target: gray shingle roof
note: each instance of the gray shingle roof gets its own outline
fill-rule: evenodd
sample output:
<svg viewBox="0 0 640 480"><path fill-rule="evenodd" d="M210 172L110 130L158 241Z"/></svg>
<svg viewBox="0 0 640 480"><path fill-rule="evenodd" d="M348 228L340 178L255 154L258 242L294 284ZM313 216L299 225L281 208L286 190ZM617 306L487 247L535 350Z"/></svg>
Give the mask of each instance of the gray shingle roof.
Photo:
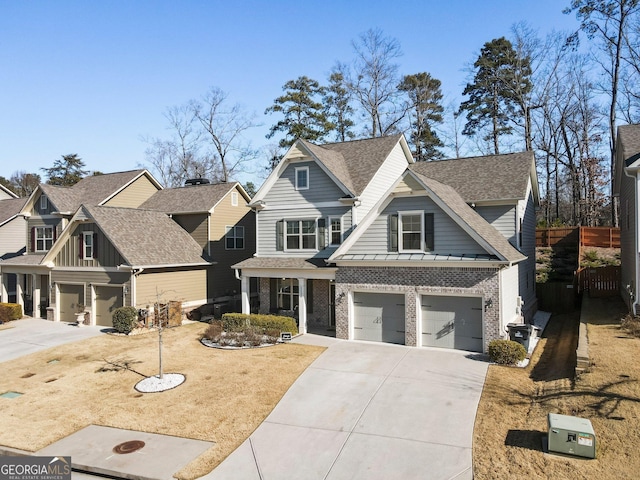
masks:
<svg viewBox="0 0 640 480"><path fill-rule="evenodd" d="M24 255L20 255L7 259L1 261L0 266L10 265L23 266L32 266L39 265L45 256L44 254L26 254Z"/></svg>
<svg viewBox="0 0 640 480"><path fill-rule="evenodd" d="M202 249L190 235L164 213L147 210L99 206L83 205L85 212L91 217L113 245L131 266L170 265L201 264L207 261L202 255Z"/></svg>
<svg viewBox="0 0 640 480"><path fill-rule="evenodd" d="M235 264L230 268L246 268L299 269L314 269L326 267L324 259L310 259L286 257L253 257Z"/></svg>
<svg viewBox="0 0 640 480"><path fill-rule="evenodd" d="M527 186L531 171L534 157L532 152L522 152L509 154L462 158L427 162L417 162L409 166L412 171L453 187L467 203L487 201L522 199L526 198Z"/></svg>
<svg viewBox="0 0 640 480"><path fill-rule="evenodd" d="M402 136L398 135L326 144L320 146L312 144L303 140L301 142L351 191L354 196L360 195L364 190Z"/></svg>
<svg viewBox="0 0 640 480"><path fill-rule="evenodd" d="M618 145L622 147L622 158L626 161L627 166L635 160L637 159L640 154L640 125L636 124L632 125L623 125L618 127L618 135L617 139Z"/></svg>
<svg viewBox="0 0 640 480"><path fill-rule="evenodd" d="M416 173L416 176L444 202L459 217L481 238L495 249L498 254L508 261L517 262L527 258L509 243L507 239L494 227L490 224L466 203L465 199L460 196L456 190L450 186L446 185L426 176Z"/></svg>
<svg viewBox="0 0 640 480"><path fill-rule="evenodd" d="M0 226L8 220L17 215L22 209L28 198L14 198L10 199L0 200Z"/></svg>
<svg viewBox="0 0 640 480"><path fill-rule="evenodd" d="M90 205L99 205L108 199L126 185L145 171L144 169L90 176L86 177L71 187L52 186L47 184L41 184L40 187L57 209L61 212L72 212L78 209L81 204Z"/></svg>
<svg viewBox="0 0 640 480"><path fill-rule="evenodd" d="M199 212L209 212L227 193L236 188L237 183L220 183L218 184L208 184L166 189L157 192L138 208L164 212L172 214L176 213Z"/></svg>

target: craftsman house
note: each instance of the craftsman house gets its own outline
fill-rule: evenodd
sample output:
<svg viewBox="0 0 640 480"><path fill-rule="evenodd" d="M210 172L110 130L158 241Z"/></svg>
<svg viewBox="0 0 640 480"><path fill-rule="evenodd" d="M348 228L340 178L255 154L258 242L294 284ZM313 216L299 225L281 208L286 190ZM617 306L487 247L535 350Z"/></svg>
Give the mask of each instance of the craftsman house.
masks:
<svg viewBox="0 0 640 480"><path fill-rule="evenodd" d="M338 338L485 351L490 340L506 336L506 323L529 320L535 311L535 206L539 200L533 154L526 153L415 163L403 135L317 146L301 140L293 145L251 202L257 216L257 255L235 265L243 281L243 311L249 312L249 278L260 278L260 311L290 314L298 319L301 332L334 329Z"/></svg>

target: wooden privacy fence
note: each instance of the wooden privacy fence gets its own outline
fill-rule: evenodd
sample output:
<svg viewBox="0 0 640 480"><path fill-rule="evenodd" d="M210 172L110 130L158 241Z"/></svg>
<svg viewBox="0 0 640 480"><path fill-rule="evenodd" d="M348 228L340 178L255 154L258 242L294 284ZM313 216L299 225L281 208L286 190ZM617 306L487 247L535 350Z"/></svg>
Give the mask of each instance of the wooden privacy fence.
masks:
<svg viewBox="0 0 640 480"><path fill-rule="evenodd" d="M552 228L536 229L536 247L551 247L557 245L579 245L582 247L591 247L620 248L620 229L612 227L564 227L560 228Z"/></svg>
<svg viewBox="0 0 640 480"><path fill-rule="evenodd" d="M604 267L590 268L588 267L579 269L576 274L579 292L588 291L589 297L604 297L620 295L621 273L621 267L617 266L606 266Z"/></svg>

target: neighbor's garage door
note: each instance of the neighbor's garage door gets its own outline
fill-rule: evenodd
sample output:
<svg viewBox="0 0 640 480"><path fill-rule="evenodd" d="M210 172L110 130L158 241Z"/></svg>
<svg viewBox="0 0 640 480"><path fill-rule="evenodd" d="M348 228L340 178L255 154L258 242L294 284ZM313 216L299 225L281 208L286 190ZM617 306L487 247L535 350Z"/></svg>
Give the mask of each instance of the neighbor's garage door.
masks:
<svg viewBox="0 0 640 480"><path fill-rule="evenodd" d="M401 294L354 293L354 339L359 340L377 341L401 344L405 343L405 296Z"/></svg>
<svg viewBox="0 0 640 480"><path fill-rule="evenodd" d="M424 295L422 299L422 346L431 346L483 352L482 326L482 299L473 297L441 296L430 296Z"/></svg>
<svg viewBox="0 0 640 480"><path fill-rule="evenodd" d="M112 314L115 309L123 306L123 290L121 286L116 287L102 286L95 286L96 310L96 325L103 326L112 326Z"/></svg>
<svg viewBox="0 0 640 480"><path fill-rule="evenodd" d="M76 318L75 314L77 313L79 307L78 306L84 303L84 285L69 285L61 284L59 287L59 292L60 316L60 320L66 322L75 322Z"/></svg>

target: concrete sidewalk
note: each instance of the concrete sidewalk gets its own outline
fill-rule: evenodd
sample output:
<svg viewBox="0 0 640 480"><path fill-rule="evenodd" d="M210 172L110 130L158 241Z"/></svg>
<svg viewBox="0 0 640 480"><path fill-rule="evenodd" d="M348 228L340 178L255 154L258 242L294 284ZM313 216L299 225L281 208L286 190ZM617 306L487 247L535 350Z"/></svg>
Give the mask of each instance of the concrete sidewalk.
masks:
<svg viewBox="0 0 640 480"><path fill-rule="evenodd" d="M61 344L69 343L100 335L106 327L92 326L86 326L78 327L75 323L56 322L26 317L25 318L4 324L5 328L0 329L0 362L7 361Z"/></svg>
<svg viewBox="0 0 640 480"><path fill-rule="evenodd" d="M268 417L246 441L212 472L204 477L209 480L250 479L262 480L309 479L366 479L370 480L395 478L410 479L472 479L472 439L475 416L488 365L476 355L465 352L370 343L322 339L329 347L296 381ZM320 340L306 334L297 341L317 344Z"/></svg>

